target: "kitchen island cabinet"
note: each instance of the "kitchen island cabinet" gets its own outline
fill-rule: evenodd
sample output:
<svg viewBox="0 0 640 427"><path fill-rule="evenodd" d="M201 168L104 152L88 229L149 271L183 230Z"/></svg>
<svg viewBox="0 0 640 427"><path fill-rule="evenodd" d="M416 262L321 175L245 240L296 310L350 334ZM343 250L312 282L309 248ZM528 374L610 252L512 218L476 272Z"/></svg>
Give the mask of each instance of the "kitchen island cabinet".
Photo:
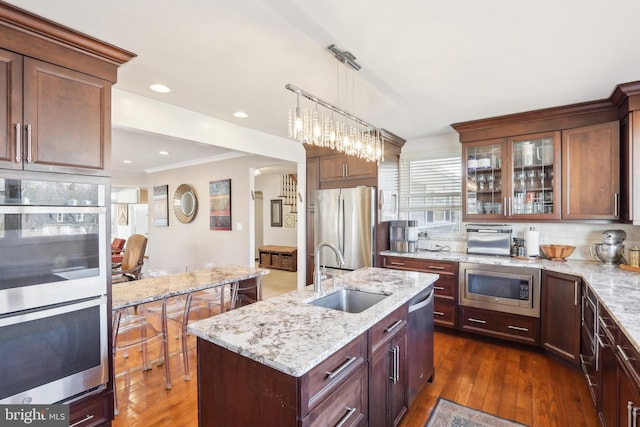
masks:
<svg viewBox="0 0 640 427"><path fill-rule="evenodd" d="M372 396L379 387L371 387L372 383L381 384L368 368L376 354L392 348L396 349L395 365L397 369L387 366L386 374L395 373L397 378L403 377L403 338L406 344L406 319L409 301L425 289L430 289L438 276L431 274L374 268L364 268L340 276L336 284L337 289L346 284L351 288L388 295L384 299L360 313L351 313L315 306L308 303L321 296L309 289L291 292L191 324L188 330L198 337L198 361L199 413L201 425L230 426L272 425L279 426L315 425L328 419L337 424L342 421L347 425L369 425L370 402L397 398L397 402L406 402L406 383L400 391L394 390L382 397ZM397 403L394 422L406 411L406 403ZM330 279L323 282L324 294L334 292ZM403 383L398 380L393 385Z"/></svg>
<svg viewBox="0 0 640 427"><path fill-rule="evenodd" d="M561 357L569 362L577 365L580 361L580 352L582 285L580 277L572 276L543 270L541 286L541 314L542 346L548 351Z"/></svg>

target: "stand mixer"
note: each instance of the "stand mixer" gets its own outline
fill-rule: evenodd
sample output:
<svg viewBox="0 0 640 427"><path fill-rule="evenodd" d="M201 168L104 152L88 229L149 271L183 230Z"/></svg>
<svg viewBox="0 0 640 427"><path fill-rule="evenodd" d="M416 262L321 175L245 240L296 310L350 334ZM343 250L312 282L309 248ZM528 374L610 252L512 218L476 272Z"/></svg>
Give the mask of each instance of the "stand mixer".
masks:
<svg viewBox="0 0 640 427"><path fill-rule="evenodd" d="M602 235L603 242L595 244L595 245L589 248L590 253L593 258L607 265L614 265L618 264L622 257L624 247L623 243L626 238L626 232L623 230L605 230Z"/></svg>

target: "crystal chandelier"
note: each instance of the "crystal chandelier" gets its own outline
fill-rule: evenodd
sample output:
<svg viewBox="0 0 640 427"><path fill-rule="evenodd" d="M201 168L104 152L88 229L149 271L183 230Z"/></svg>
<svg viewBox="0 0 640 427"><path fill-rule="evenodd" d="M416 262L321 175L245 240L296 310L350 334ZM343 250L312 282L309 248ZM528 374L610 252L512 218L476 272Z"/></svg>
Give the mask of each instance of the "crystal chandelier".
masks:
<svg viewBox="0 0 640 427"><path fill-rule="evenodd" d="M369 161L379 162L384 160L384 144L382 131L378 128L355 116L291 84L287 84L284 88L296 93L296 105L289 110L288 125L289 137L306 144L330 148L337 151ZM340 62L350 65L355 70L359 70L360 66L354 62L355 58L351 53L340 50L332 44L329 48ZM305 105L301 105L301 96Z"/></svg>

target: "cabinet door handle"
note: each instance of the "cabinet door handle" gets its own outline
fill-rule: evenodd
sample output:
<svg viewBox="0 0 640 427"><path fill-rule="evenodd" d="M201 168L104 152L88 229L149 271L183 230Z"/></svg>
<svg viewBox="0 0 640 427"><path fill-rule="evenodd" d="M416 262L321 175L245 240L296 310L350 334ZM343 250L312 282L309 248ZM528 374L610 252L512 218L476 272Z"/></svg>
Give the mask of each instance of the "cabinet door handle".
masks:
<svg viewBox="0 0 640 427"><path fill-rule="evenodd" d="M578 285L577 281L574 281L574 306L578 306Z"/></svg>
<svg viewBox="0 0 640 427"><path fill-rule="evenodd" d="M402 262L391 261L390 264L392 265L401 266L405 266L405 264L406 263Z"/></svg>
<svg viewBox="0 0 640 427"><path fill-rule="evenodd" d="M27 157L26 159L28 163L32 163L32 126L33 125L29 124L26 126L27 130Z"/></svg>
<svg viewBox="0 0 640 427"><path fill-rule="evenodd" d="M21 125L20 123L16 123L15 128L15 132L16 154L15 161L19 164L22 160L21 133Z"/></svg>
<svg viewBox="0 0 640 427"><path fill-rule="evenodd" d="M507 216L507 207L508 197L504 197L503 205L504 207L504 216Z"/></svg>
<svg viewBox="0 0 640 427"><path fill-rule="evenodd" d="M619 193L614 193L614 216L617 217L619 216Z"/></svg>
<svg viewBox="0 0 640 427"><path fill-rule="evenodd" d="M69 427L74 427L82 424L89 420L90 420L96 416L91 414L89 415L88 415L84 418L70 425Z"/></svg>
<svg viewBox="0 0 640 427"><path fill-rule="evenodd" d="M633 410L633 427L638 427L637 425L638 419L638 415L640 415L640 407L634 407Z"/></svg>
<svg viewBox="0 0 640 427"><path fill-rule="evenodd" d="M356 412L356 408L352 408L346 407L347 411L347 412L339 421L335 426L336 427L341 427L346 424L346 423L351 416Z"/></svg>
<svg viewBox="0 0 640 427"><path fill-rule="evenodd" d="M445 288L443 287L438 286L434 286L434 289L437 290L445 290Z"/></svg>
<svg viewBox="0 0 640 427"><path fill-rule="evenodd" d="M434 311L434 315L442 316L446 315L442 312Z"/></svg>
<svg viewBox="0 0 640 427"><path fill-rule="evenodd" d="M395 321L391 326L390 326L384 329L385 334L386 333L390 333L404 322L402 319Z"/></svg>
<svg viewBox="0 0 640 427"><path fill-rule="evenodd" d="M438 266L434 266L428 265L427 267L428 269L437 270L444 270L445 268L446 267Z"/></svg>
<svg viewBox="0 0 640 427"><path fill-rule="evenodd" d="M508 325L507 328L510 329L524 332L528 332L530 330L527 328L510 325Z"/></svg>
<svg viewBox="0 0 640 427"><path fill-rule="evenodd" d="M486 321L478 319L472 318L468 318L468 321L476 323L484 324L488 323Z"/></svg>
<svg viewBox="0 0 640 427"><path fill-rule="evenodd" d="M327 377L327 379L331 379L337 376L356 360L356 357L348 357L346 361L339 367L335 370L333 371L326 371Z"/></svg>
<svg viewBox="0 0 640 427"><path fill-rule="evenodd" d="M398 345L396 345L389 350L392 354L392 372L390 377L388 378L393 381L391 382L394 384L398 383L399 377L399 365L400 349Z"/></svg>

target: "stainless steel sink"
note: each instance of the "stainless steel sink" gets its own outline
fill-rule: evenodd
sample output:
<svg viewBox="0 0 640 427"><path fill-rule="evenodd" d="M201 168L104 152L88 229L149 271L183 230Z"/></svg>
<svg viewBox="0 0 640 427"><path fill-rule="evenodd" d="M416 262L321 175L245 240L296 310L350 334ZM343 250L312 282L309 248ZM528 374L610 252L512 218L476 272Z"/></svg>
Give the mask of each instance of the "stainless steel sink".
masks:
<svg viewBox="0 0 640 427"><path fill-rule="evenodd" d="M328 308L350 313L359 313L367 309L381 301L387 297L387 295L375 293L352 289L341 289L337 291L309 302L310 305Z"/></svg>

